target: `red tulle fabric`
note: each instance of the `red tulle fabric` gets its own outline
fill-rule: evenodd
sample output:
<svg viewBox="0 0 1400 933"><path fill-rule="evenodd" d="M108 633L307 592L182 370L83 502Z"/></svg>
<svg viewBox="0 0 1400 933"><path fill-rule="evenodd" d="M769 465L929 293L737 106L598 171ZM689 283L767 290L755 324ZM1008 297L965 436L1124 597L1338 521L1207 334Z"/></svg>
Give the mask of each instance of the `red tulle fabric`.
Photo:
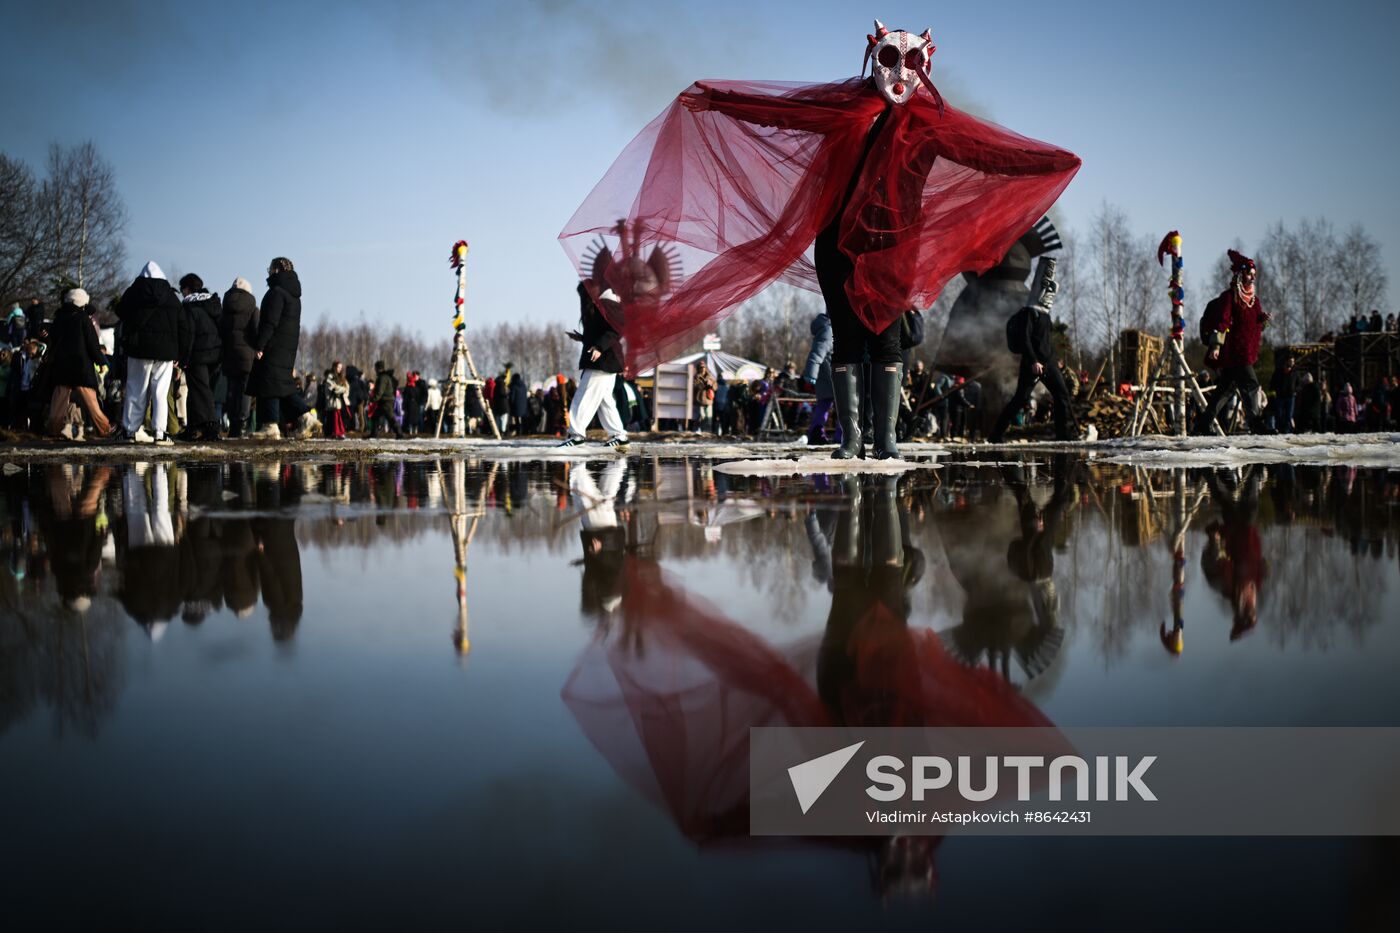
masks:
<svg viewBox="0 0 1400 933"><path fill-rule="evenodd" d="M857 710L829 709L818 696L815 674L821 635L779 649L725 616L719 609L670 582L655 562L628 559L620 634L609 644L595 643L580 659L563 690L563 698L589 739L629 784L669 812L685 835L700 843L748 835L749 728L760 726L829 726L850 721ZM1030 702L991 669L965 667L946 652L934 631L891 623L893 618L877 609L861 622L851 650L857 674L842 698L894 693L895 721L878 725L993 727L1048 727L1054 725Z"/></svg>
<svg viewBox="0 0 1400 933"><path fill-rule="evenodd" d="M675 251L684 277L667 292L627 301L615 325L625 338L628 370L635 373L685 350L729 310L776 280L817 291L810 249L817 234L841 212L840 247L856 266L847 288L853 308L867 327L880 331L907 308L930 306L952 275L991 268L1060 195L1081 164L1075 154L1016 134L948 107L943 114L923 88L905 105L893 107L863 161L869 130L888 104L868 80L856 78L825 85L718 81L692 86L688 95L709 89L711 109L692 113L678 99L629 144L559 235L582 277L592 275L584 254L600 238L618 255L618 221L639 234L641 259L658 244ZM629 296L628 282L609 281L620 295ZM625 275L626 263L613 263L613 275Z"/></svg>

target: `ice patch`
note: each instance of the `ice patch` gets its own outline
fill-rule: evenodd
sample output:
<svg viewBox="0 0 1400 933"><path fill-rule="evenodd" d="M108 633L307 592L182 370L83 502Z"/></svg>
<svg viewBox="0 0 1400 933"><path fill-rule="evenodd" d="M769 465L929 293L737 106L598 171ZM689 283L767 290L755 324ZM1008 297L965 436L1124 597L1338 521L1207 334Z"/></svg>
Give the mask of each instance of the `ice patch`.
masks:
<svg viewBox="0 0 1400 933"><path fill-rule="evenodd" d="M797 459L743 460L725 462L714 465L714 471L727 474L758 476L832 474L896 474L919 469L938 469L940 465L930 462L918 462L900 459L896 460L838 460L830 458L806 457Z"/></svg>
<svg viewBox="0 0 1400 933"><path fill-rule="evenodd" d="M1400 434L1342 434L1253 435L1218 437L1177 437L1151 436L1106 440L1084 447L1096 453L1103 462L1150 467L1228 466L1251 463L1290 463L1304 465L1334 465L1383 467L1400 466Z"/></svg>

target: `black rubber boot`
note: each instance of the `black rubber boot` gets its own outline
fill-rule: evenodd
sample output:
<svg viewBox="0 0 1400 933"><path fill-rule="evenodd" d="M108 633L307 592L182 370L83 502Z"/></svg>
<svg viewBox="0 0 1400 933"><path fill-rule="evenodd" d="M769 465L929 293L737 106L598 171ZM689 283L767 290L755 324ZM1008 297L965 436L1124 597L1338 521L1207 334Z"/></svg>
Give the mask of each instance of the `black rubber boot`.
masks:
<svg viewBox="0 0 1400 933"><path fill-rule="evenodd" d="M862 364L851 364L844 367L834 366L832 372L835 405L842 432L842 443L833 455L833 459L865 459L860 426L860 407L861 381L864 374Z"/></svg>
<svg viewBox="0 0 1400 933"><path fill-rule="evenodd" d="M879 566L904 566L904 555L902 530L898 512L898 475L880 476L876 485L870 535L873 564Z"/></svg>
<svg viewBox="0 0 1400 933"><path fill-rule="evenodd" d="M848 499L847 508L838 514L831 547L831 558L833 569L863 567L863 500L860 476L847 475L841 478L840 484L843 493Z"/></svg>
<svg viewBox="0 0 1400 933"><path fill-rule="evenodd" d="M896 440L897 423L903 374L903 363L888 364L874 364L874 375L872 388L875 437L875 459L898 459L900 455Z"/></svg>

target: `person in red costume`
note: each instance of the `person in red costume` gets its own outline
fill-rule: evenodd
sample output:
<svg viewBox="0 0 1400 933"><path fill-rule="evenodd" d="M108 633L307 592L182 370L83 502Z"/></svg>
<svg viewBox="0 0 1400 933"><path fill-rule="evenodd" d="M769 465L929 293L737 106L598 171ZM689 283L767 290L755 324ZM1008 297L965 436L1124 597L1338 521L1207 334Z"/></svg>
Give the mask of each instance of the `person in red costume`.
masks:
<svg viewBox="0 0 1400 933"><path fill-rule="evenodd" d="M1206 475L1212 499L1220 510L1220 518L1206 527L1207 542L1201 558L1202 573L1209 585L1230 602L1233 616L1230 640L1235 641L1254 629L1258 623L1259 601L1267 570L1257 523L1260 474L1252 473L1236 495L1226 488L1223 471L1212 471Z"/></svg>
<svg viewBox="0 0 1400 933"><path fill-rule="evenodd" d="M902 372L897 323L905 309L930 306L952 275L991 268L1066 188L1081 163L1073 153L1018 135L947 106L929 78L932 35L888 30L876 20L876 33L867 36L866 60L873 63L873 74L820 85L719 81L696 82L631 143L569 222L559 239L582 271L587 244L612 236L620 218L655 244L671 244L689 276L665 289L636 290L627 282L609 283L625 300L617 327L624 337L629 372L644 369L683 350L715 325L716 319L776 280L822 292L833 325L833 383L844 436L839 459L862 455L858 407L863 364L875 366L876 457L897 457L894 430Z"/></svg>
<svg viewBox="0 0 1400 933"><path fill-rule="evenodd" d="M1262 415L1259 402L1260 384L1252 366L1257 362L1263 328L1270 319L1256 292L1257 269L1254 261L1232 249L1227 251L1233 275L1231 285L1207 305L1201 319L1201 337L1206 346L1206 364L1220 375L1211 403L1198 419L1194 433L1206 434L1235 391L1239 391L1246 407L1249 430L1254 433L1262 431Z"/></svg>
<svg viewBox="0 0 1400 933"><path fill-rule="evenodd" d="M587 737L626 782L670 813L682 834L704 847L750 840L749 729L760 726L867 727L1055 728L1044 712L993 669L964 665L946 649L938 633L911 620L911 591L920 581L925 563L898 504L897 477L878 478L847 477L843 485L849 500L836 508L830 536L818 526L814 560L814 572L827 582L832 601L823 631L784 643L770 642L683 586L654 560L630 555L623 558L617 592L624 594L608 617L608 630L582 654L562 691L562 697ZM836 839L837 844L871 852L879 892L933 893L937 884L935 857L940 836ZM1048 758L1071 751L1066 739L1051 731L1042 750Z"/></svg>

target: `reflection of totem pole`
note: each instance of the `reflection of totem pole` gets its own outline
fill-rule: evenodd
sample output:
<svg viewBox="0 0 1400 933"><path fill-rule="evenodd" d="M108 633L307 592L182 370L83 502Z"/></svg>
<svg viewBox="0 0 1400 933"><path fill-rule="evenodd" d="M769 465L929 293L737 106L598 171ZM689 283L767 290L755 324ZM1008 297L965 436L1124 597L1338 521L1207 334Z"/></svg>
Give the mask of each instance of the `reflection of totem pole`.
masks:
<svg viewBox="0 0 1400 933"><path fill-rule="evenodd" d="M443 482L442 493L449 512L453 539L457 604L458 608L457 625L453 632L453 643L459 657L465 658L470 651L466 586L467 559L469 547L476 533L484 508L486 491L492 488L499 465L493 463L490 475L482 486L478 501L468 508L465 483L467 467L463 461L455 460L450 463L451 483Z"/></svg>
<svg viewBox="0 0 1400 933"><path fill-rule="evenodd" d="M466 281L465 262L469 249L467 241L463 240L454 244L449 262L457 274L457 286L454 301L454 334L453 353L449 371L448 393L440 410L434 437L440 437L443 419L450 404L453 411L453 435L460 438L465 435L465 404L467 387L471 386L477 394L495 438L500 439L500 433L490 406L486 401L482 392L482 381L477 373L464 336L464 310Z"/></svg>

